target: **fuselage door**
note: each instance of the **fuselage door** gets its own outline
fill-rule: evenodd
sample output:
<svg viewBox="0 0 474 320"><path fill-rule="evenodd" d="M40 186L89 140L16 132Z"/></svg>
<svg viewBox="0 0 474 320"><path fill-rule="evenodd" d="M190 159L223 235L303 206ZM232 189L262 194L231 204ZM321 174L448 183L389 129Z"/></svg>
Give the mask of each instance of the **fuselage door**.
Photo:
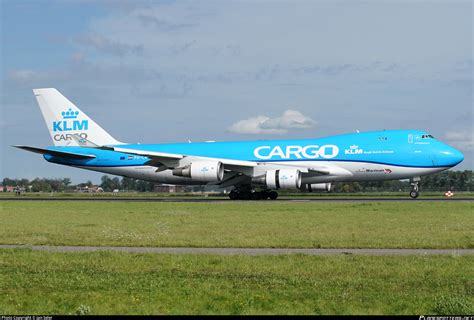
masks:
<svg viewBox="0 0 474 320"><path fill-rule="evenodd" d="M434 168L436 165L437 167L439 163L438 158L433 152L431 155L432 166L433 164Z"/></svg>

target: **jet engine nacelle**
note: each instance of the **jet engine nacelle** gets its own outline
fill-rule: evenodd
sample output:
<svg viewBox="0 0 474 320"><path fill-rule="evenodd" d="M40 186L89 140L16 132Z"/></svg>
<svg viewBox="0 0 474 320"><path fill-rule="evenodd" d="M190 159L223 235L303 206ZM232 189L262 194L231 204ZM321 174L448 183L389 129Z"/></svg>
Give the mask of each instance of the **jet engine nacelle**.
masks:
<svg viewBox="0 0 474 320"><path fill-rule="evenodd" d="M309 192L329 192L333 190L334 186L334 184L329 182L330 183L323 183L307 184L305 187L305 189Z"/></svg>
<svg viewBox="0 0 474 320"><path fill-rule="evenodd" d="M278 170L269 170L263 175L258 177L254 177L252 181L253 183L266 185L265 186L270 189L299 189L301 186L301 172L296 169L282 169Z"/></svg>
<svg viewBox="0 0 474 320"><path fill-rule="evenodd" d="M189 165L182 167L173 169L173 175L191 178L195 180L207 182L214 182L221 181L224 176L224 168L223 164L219 161L197 161L199 162L194 162Z"/></svg>

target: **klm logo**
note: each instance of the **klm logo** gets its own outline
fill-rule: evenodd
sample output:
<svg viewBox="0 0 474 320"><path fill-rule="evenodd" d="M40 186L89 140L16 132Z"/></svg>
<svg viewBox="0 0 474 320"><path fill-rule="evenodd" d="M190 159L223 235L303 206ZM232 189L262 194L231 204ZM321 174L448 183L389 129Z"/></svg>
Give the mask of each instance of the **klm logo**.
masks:
<svg viewBox="0 0 474 320"><path fill-rule="evenodd" d="M62 120L53 122L53 132L79 131L83 131L88 130L88 120L77 120L78 114L79 116L79 111L73 111L70 107L69 110L61 112Z"/></svg>
<svg viewBox="0 0 474 320"><path fill-rule="evenodd" d="M56 121L53 122L52 129L54 133L53 137L55 141L68 141L72 140L72 136L78 131L87 131L89 126L88 120L79 120L77 119L80 112L72 110L72 108L70 108L66 111L61 112L62 120ZM88 137L87 133L82 132L78 135L83 139L87 139Z"/></svg>
<svg viewBox="0 0 474 320"><path fill-rule="evenodd" d="M355 145L351 145L350 148L345 150L345 154L353 155L362 154L363 154L363 149L360 149L359 146Z"/></svg>

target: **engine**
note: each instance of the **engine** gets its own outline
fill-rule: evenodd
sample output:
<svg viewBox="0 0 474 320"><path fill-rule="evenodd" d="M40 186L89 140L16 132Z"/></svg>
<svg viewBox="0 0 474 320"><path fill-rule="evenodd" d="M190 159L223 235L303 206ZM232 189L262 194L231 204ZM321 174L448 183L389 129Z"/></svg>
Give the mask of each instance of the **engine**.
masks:
<svg viewBox="0 0 474 320"><path fill-rule="evenodd" d="M214 182L221 181L224 176L224 168L223 164L219 161L199 161L190 164L186 166L173 169L172 173L176 176L188 177L195 180L207 182Z"/></svg>
<svg viewBox="0 0 474 320"><path fill-rule="evenodd" d="M264 185L270 189L299 189L301 186L301 172L296 169L283 169L279 170L269 170L265 173L267 174L257 177L252 178L252 183Z"/></svg>
<svg viewBox="0 0 474 320"><path fill-rule="evenodd" d="M334 186L334 184L329 182L330 183L323 183L308 184L304 186L303 187L309 192L329 192L333 190Z"/></svg>

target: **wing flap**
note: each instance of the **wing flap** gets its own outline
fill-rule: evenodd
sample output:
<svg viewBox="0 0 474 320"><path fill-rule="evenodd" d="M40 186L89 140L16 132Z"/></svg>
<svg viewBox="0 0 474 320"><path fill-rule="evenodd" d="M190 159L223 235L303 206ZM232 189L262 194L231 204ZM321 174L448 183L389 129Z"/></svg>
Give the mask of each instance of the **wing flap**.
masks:
<svg viewBox="0 0 474 320"><path fill-rule="evenodd" d="M150 158L163 159L163 158L170 159L174 159L178 160L183 158L186 156L179 154L168 153L142 150L125 148L117 147L112 147L114 151L124 153L132 154L150 157Z"/></svg>

